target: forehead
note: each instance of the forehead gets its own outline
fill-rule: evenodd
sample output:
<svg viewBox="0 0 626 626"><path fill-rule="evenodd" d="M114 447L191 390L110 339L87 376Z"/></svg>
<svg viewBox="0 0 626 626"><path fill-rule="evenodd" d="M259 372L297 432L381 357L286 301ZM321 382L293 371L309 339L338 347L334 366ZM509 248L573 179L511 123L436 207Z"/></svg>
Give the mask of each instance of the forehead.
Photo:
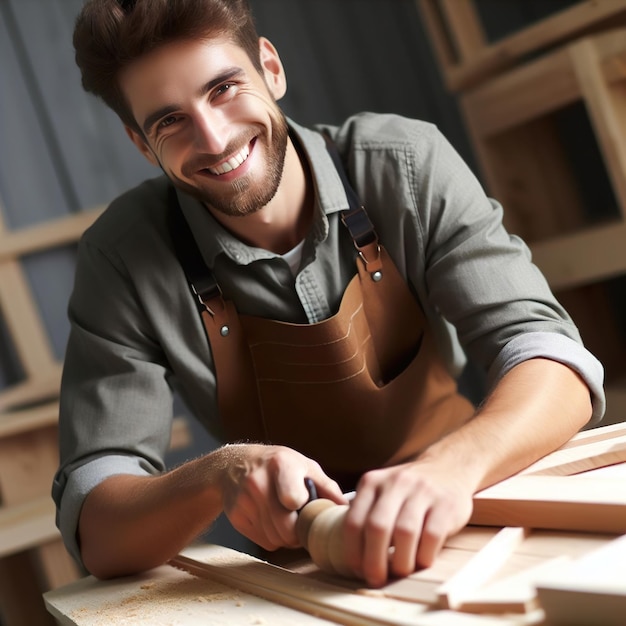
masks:
<svg viewBox="0 0 626 626"><path fill-rule="evenodd" d="M193 96L202 86L228 69L239 68L248 76L256 71L246 52L242 48L225 38L213 38L208 40L179 41L166 44L154 50L134 61L121 71L119 78L120 87L136 118L141 111L168 103L182 102Z"/></svg>

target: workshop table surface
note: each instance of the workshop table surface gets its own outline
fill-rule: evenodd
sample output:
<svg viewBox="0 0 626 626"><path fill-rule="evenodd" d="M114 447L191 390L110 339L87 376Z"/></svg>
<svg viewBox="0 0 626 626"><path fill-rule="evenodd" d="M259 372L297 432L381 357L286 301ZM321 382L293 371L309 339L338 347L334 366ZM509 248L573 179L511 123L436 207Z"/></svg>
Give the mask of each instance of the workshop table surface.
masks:
<svg viewBox="0 0 626 626"><path fill-rule="evenodd" d="M306 559L294 563L289 569L275 566L248 555L224 547L206 544L191 547L183 554L202 567L211 563L211 570L196 576L168 564L138 575L102 581L90 576L43 595L47 608L62 626L115 626L234 625L266 625L369 624L411 624L417 626L488 626L523 626L547 623L540 608L515 613L483 614L445 610L438 607L437 592L443 582L460 569L496 535L500 529L468 527L450 540L433 566L404 579L391 582L381 590L365 590L361 583L326 574ZM533 531L525 541L526 548L517 550L500 570L496 578L514 580L520 571L565 554L575 558L598 549L615 540L615 536L590 533L563 533L555 531Z"/></svg>
<svg viewBox="0 0 626 626"><path fill-rule="evenodd" d="M626 462L620 462L567 477L570 493L585 493L580 510L597 511L584 519L594 526L581 531L572 518L573 530L529 525L484 526L470 525L448 539L433 565L402 579L393 580L379 590L366 589L363 583L323 572L303 552L294 551L294 558L278 566L226 547L207 544L191 546L169 564L135 576L103 581L89 576L43 595L47 608L62 626L162 626L290 624L301 626L324 624L442 626L497 626L566 625L623 626L626 613L626 536L623 529ZM616 451L626 437L626 424L583 435L550 457L569 465L583 443L591 451L606 439L608 452ZM606 485L610 496L604 517L615 517L617 524L607 524L594 506L593 492L598 492L598 505L607 504ZM550 520L552 501L536 508L537 519ZM542 459L542 472L553 472ZM498 507L506 518L507 507ZM545 476L550 485L553 477Z"/></svg>

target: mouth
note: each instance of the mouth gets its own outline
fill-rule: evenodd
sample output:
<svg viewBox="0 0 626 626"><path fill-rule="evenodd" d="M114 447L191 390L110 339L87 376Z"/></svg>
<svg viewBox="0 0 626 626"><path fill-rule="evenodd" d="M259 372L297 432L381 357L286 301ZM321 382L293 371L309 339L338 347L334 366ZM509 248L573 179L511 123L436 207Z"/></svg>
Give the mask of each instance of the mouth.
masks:
<svg viewBox="0 0 626 626"><path fill-rule="evenodd" d="M246 144L239 152L225 161L214 167L205 168L206 171L215 176L222 176L238 169L245 162L246 162L250 154L251 144Z"/></svg>

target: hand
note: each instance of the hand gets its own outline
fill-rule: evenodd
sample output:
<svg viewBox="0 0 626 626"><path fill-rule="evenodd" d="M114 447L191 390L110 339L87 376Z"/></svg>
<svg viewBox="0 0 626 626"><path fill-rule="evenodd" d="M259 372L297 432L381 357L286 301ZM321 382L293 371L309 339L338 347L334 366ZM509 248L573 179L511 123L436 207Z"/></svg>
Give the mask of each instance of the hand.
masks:
<svg viewBox="0 0 626 626"><path fill-rule="evenodd" d="M471 515L473 494L476 488L463 475L463 470L439 466L433 459L415 461L397 466L371 471L362 477L346 518L344 530L346 563L359 577L364 578L371 587L382 586L390 575L407 576L419 568L430 566L447 538L465 527Z"/></svg>
<svg viewBox="0 0 626 626"><path fill-rule="evenodd" d="M295 531L296 513L306 502L309 495L303 479L310 477L315 483L319 496L328 498L339 503L346 503L338 484L323 473L318 463L287 447L255 444L242 444L222 448L227 456L222 483L224 510L234 528L266 550L274 550L281 547L298 547L299 543Z"/></svg>

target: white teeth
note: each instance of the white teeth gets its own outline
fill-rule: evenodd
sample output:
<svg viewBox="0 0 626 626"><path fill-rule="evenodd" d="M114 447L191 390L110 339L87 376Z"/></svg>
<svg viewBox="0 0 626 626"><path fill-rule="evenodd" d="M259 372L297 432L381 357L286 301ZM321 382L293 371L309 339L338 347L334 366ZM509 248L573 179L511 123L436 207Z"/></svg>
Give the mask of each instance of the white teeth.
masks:
<svg viewBox="0 0 626 626"><path fill-rule="evenodd" d="M249 157L249 147L247 144L238 154L232 157L227 161L214 168L207 168L210 173L216 175L221 175L236 169L238 167Z"/></svg>

